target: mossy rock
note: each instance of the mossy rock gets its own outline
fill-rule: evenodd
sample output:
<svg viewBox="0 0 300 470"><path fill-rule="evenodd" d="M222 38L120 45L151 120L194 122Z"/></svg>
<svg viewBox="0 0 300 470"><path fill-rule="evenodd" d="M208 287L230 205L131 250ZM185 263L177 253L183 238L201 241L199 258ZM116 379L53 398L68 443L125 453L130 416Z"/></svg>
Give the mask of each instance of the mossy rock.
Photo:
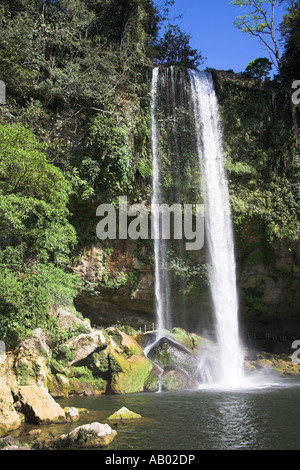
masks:
<svg viewBox="0 0 300 470"><path fill-rule="evenodd" d="M87 367L91 370L93 374L97 376L108 373L109 371L109 363L106 351L105 350L101 350L92 354L88 359L86 363Z"/></svg>
<svg viewBox="0 0 300 470"><path fill-rule="evenodd" d="M271 368L269 369L273 368L274 365L272 361L267 359L260 359L257 363L260 368Z"/></svg>
<svg viewBox="0 0 300 470"><path fill-rule="evenodd" d="M152 369L152 364L146 357L139 355L135 355L128 358L124 357L119 353L110 348L108 355L112 377L110 385L111 391L116 394L127 394L139 392L144 390L145 383Z"/></svg>
<svg viewBox="0 0 300 470"><path fill-rule="evenodd" d="M146 381L145 380L144 390L148 392L157 392L159 389L159 375L157 371L153 368L148 377Z"/></svg>
<svg viewBox="0 0 300 470"><path fill-rule="evenodd" d="M125 407L122 408L114 413L105 420L107 421L126 420L141 419L142 417L141 415L129 410Z"/></svg>
<svg viewBox="0 0 300 470"><path fill-rule="evenodd" d="M173 368L168 368L165 372L162 378L162 389L168 391L189 390L196 389L197 385L184 371Z"/></svg>
<svg viewBox="0 0 300 470"><path fill-rule="evenodd" d="M0 439L6 436L7 434L7 432L4 428L0 427Z"/></svg>
<svg viewBox="0 0 300 470"><path fill-rule="evenodd" d="M56 359L52 358L50 366L52 374L62 374L67 377L69 378L73 376L73 373L72 368L68 367L66 367L58 361Z"/></svg>
<svg viewBox="0 0 300 470"><path fill-rule="evenodd" d="M78 427L72 431L67 435L62 435L56 444L58 449L61 448L87 448L100 448L107 447L114 439L117 434L117 432L111 429L108 424L103 424L95 422Z"/></svg>
<svg viewBox="0 0 300 470"><path fill-rule="evenodd" d="M56 379L57 380L53 380L55 392L55 396L66 397L73 395L83 395L87 396L98 395L102 394L106 392L107 385L107 381L100 378L94 378L90 372L90 375L82 375L78 374L77 378L67 378L61 374L57 374Z"/></svg>
<svg viewBox="0 0 300 470"><path fill-rule="evenodd" d="M110 336L114 341L127 356L138 355L142 355L143 353L142 347L138 343L132 336L130 336L124 332L116 328L110 328L107 330Z"/></svg>
<svg viewBox="0 0 300 470"><path fill-rule="evenodd" d="M170 336L175 339L174 340L183 345L191 351L196 351L200 349L205 348L209 345L210 342L206 339L201 337L200 336L193 333L190 333L181 328L173 328L171 332L170 331Z"/></svg>
<svg viewBox="0 0 300 470"><path fill-rule="evenodd" d="M180 369L192 377L196 377L198 370L198 360L196 355L191 352L188 348L169 337L162 337L156 342L152 348L148 353L148 358L158 365L163 369L171 368L169 367Z"/></svg>

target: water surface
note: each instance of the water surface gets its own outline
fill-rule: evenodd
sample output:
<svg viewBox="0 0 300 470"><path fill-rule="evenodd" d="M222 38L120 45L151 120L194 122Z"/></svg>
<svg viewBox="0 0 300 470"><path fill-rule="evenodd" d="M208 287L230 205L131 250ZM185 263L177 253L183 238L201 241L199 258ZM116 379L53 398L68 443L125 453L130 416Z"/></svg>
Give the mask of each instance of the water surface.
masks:
<svg viewBox="0 0 300 470"><path fill-rule="evenodd" d="M53 436L68 432L81 424L96 421L102 422L111 414L124 406L142 415L144 419L121 425L112 425L119 433L110 447L111 450L300 450L300 379L288 379L280 379L276 384L256 387L251 389L231 390L206 389L195 391L157 393L151 394L145 393L122 396L81 397L57 400L63 406L86 407L91 413L82 415L80 421L72 424L42 427L44 435L50 432ZM33 425L25 425L27 432Z"/></svg>

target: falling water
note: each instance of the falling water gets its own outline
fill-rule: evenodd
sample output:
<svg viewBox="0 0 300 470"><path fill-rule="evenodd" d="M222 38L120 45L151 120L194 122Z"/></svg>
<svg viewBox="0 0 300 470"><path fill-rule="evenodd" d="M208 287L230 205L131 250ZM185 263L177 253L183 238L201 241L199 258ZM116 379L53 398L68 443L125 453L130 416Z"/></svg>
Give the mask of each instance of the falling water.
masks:
<svg viewBox="0 0 300 470"><path fill-rule="evenodd" d="M207 72L196 72L190 71L190 76L196 125L198 153L199 157L206 217L206 234L211 266L212 265L210 283L215 316L220 359L220 376L217 380L223 384L237 385L243 381L243 353L239 338L238 325L238 299L236 285L234 246L230 210L228 186L225 168L225 160L223 151L222 134L220 127L218 105L211 74Z"/></svg>
<svg viewBox="0 0 300 470"><path fill-rule="evenodd" d="M152 141L152 160L153 184L152 207L152 216L153 230L152 234L154 241L155 273L155 296L157 323L157 339L163 336L165 330L168 326L168 322L170 307L170 301L169 297L170 293L168 273L166 266L167 262L166 255L166 242L161 238L160 221L160 214L157 206L161 203L161 195L159 165L158 124L157 126L157 98L159 79L159 68L154 68L152 80L152 127L151 131Z"/></svg>

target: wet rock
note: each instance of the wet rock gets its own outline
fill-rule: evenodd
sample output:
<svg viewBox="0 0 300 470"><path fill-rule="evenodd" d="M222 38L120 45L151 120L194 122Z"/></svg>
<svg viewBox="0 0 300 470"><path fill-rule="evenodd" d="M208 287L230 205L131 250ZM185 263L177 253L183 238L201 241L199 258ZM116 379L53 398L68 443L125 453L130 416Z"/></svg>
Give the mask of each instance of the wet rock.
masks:
<svg viewBox="0 0 300 470"><path fill-rule="evenodd" d="M198 361L196 356L189 350L181 344L168 337L163 337L156 342L146 356L160 367L163 369L170 367L176 368L177 370L181 370L191 377L191 379L196 378L197 374L198 366Z"/></svg>
<svg viewBox="0 0 300 470"><path fill-rule="evenodd" d="M50 349L48 342L49 340L49 336L47 332L41 329L32 330L30 337L20 342L14 350L0 356L0 370L1 382L5 383L8 387L12 389L20 384L25 385L37 385L47 388L49 376L49 371L47 365Z"/></svg>
<svg viewBox="0 0 300 470"><path fill-rule="evenodd" d="M34 430L30 430L28 433L28 435L32 436L36 436L42 434L42 430L40 429L32 429Z"/></svg>
<svg viewBox="0 0 300 470"><path fill-rule="evenodd" d="M197 383L192 380L185 372L179 369L174 367L166 368L162 377L162 390L167 391L185 390L189 390L197 388Z"/></svg>
<svg viewBox="0 0 300 470"><path fill-rule="evenodd" d="M137 342L134 338L128 335L122 331L116 328L112 327L105 330L110 334L110 339L111 345L114 340L114 348L117 349L117 343L119 346L119 352L125 352L128 356L135 355L143 355L143 350L141 346Z"/></svg>

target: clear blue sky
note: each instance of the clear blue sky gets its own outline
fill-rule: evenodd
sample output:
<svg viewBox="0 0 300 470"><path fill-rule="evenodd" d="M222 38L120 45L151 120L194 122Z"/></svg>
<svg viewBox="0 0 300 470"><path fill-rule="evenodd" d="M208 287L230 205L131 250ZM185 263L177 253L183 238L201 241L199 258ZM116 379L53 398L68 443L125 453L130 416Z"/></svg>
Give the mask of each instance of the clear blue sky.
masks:
<svg viewBox="0 0 300 470"><path fill-rule="evenodd" d="M175 0L175 5L170 8L170 18L182 14L184 18L176 20L176 24L178 24L184 32L192 35L191 46L201 51L203 56L207 58L204 63L204 68L208 67L225 70L232 69L236 72L244 71L249 62L259 57L269 57L268 53L264 47L260 44L259 40L249 35L238 30L234 25L234 21L237 16L246 13L244 9L238 7L230 4L230 0ZM277 25L281 22L284 11L282 7L278 7L277 13L275 18Z"/></svg>

